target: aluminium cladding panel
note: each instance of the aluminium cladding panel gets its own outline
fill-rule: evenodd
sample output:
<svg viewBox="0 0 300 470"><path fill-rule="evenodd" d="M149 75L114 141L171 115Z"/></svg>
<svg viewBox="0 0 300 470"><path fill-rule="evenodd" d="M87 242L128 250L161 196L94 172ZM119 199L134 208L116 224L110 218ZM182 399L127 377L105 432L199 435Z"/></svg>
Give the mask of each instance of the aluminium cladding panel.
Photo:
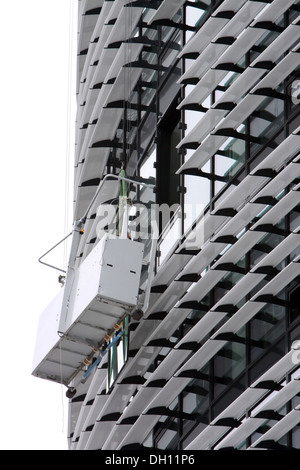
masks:
<svg viewBox="0 0 300 470"><path fill-rule="evenodd" d="M103 237L89 254L79 267L70 298L68 312L63 322L63 318L60 325L64 327L61 331L69 333L77 322L84 322L85 317L91 317L90 312L96 312L100 323L94 326L106 329L112 327L112 324L107 325L107 317L111 316L113 323L124 314L126 310L131 309L137 305L141 270L143 258L144 244L132 241L128 239ZM103 318L100 317L102 312Z"/></svg>

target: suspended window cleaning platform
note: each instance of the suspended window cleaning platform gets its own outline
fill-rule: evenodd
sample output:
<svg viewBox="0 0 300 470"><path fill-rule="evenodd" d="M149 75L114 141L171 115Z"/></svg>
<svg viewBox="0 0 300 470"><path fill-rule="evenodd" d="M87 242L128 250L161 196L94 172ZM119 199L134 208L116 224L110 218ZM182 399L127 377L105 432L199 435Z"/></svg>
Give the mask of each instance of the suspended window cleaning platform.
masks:
<svg viewBox="0 0 300 470"><path fill-rule="evenodd" d="M126 230L122 230L120 236L106 234L98 242L79 267L75 267L76 254L86 217L76 222L73 230L69 266L66 274L65 283L58 294L40 316L33 363L32 375L68 386L80 371L86 370L87 366L103 355L103 351L108 348L113 333L119 330L124 319L129 315L133 316L142 314L141 309L146 308L150 294L151 274L153 270L156 247L156 241L152 240L152 246L148 261L145 260L145 243L129 239L126 235ZM142 269L143 264L147 264L150 277L145 291L141 294L140 289ZM124 217L123 226L127 226L128 220ZM124 182L125 178L113 176Z"/></svg>
<svg viewBox="0 0 300 470"><path fill-rule="evenodd" d="M61 383L68 384L76 373L99 348L109 331L114 329L114 325L123 319L127 314L131 314L137 305L144 246L144 244L125 239L112 239L105 237L95 247L75 273L71 294L64 309L64 296L67 285L63 287L57 296L41 315L38 330L33 375Z"/></svg>

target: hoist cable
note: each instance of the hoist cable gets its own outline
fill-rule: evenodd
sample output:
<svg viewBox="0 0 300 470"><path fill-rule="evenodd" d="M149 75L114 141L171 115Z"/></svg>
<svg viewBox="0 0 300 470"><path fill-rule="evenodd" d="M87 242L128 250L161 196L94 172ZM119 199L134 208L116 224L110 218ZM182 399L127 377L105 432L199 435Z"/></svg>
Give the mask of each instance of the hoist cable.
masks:
<svg viewBox="0 0 300 470"><path fill-rule="evenodd" d="M69 208L70 175L70 158L71 122L71 99L72 95L73 61L73 40L74 6L74 0L69 0L69 32L68 55L68 78L67 87L68 85L67 94L67 117L66 146L65 169L65 203L64 226L64 232L66 236L68 230ZM67 262L67 248L65 242L64 247L64 266Z"/></svg>

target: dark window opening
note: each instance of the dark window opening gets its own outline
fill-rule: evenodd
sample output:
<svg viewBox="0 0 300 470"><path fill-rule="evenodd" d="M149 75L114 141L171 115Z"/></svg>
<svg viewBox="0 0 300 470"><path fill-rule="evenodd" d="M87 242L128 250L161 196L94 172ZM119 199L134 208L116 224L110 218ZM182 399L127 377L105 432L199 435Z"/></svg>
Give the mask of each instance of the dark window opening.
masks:
<svg viewBox="0 0 300 470"><path fill-rule="evenodd" d="M289 307L290 321L291 323L298 318L299 318L300 314L300 286L297 286L289 295Z"/></svg>
<svg viewBox="0 0 300 470"><path fill-rule="evenodd" d="M157 134L157 161L159 162L157 168L157 202L159 205L164 203L170 206L180 203L180 194L178 190L180 178L176 173L180 165L180 159L176 148L181 139L181 132L178 125L180 118L180 111L176 110L177 100L174 101L159 123Z"/></svg>

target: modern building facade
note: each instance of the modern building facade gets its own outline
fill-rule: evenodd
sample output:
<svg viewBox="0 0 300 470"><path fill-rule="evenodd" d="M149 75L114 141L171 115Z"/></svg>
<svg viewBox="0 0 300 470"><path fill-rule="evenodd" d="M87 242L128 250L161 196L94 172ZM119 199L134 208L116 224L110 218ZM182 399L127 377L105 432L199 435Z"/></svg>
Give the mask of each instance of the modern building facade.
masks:
<svg viewBox="0 0 300 470"><path fill-rule="evenodd" d="M300 449L300 311L300 144L300 0L294 0L80 0L78 12L77 100L74 203L74 228L70 262L58 309L69 308L77 270L85 274L87 285L92 284L95 255L107 237L123 238L124 246L112 249L119 263L116 273L108 279L116 295L122 285L128 294L131 288L130 274L139 271L129 264L138 257L137 251L130 252L131 241L142 247L143 255L137 298L141 299L141 310L113 306L98 295L88 315L71 324L61 318L56 339L43 353L43 361L37 361L34 375L67 384L69 399L69 449L74 450L174 449L181 450L255 449ZM103 321L113 311L114 326ZM125 237L119 226L126 219ZM97 302L104 304L106 309L97 311ZM121 270L128 263L128 274Z"/></svg>

